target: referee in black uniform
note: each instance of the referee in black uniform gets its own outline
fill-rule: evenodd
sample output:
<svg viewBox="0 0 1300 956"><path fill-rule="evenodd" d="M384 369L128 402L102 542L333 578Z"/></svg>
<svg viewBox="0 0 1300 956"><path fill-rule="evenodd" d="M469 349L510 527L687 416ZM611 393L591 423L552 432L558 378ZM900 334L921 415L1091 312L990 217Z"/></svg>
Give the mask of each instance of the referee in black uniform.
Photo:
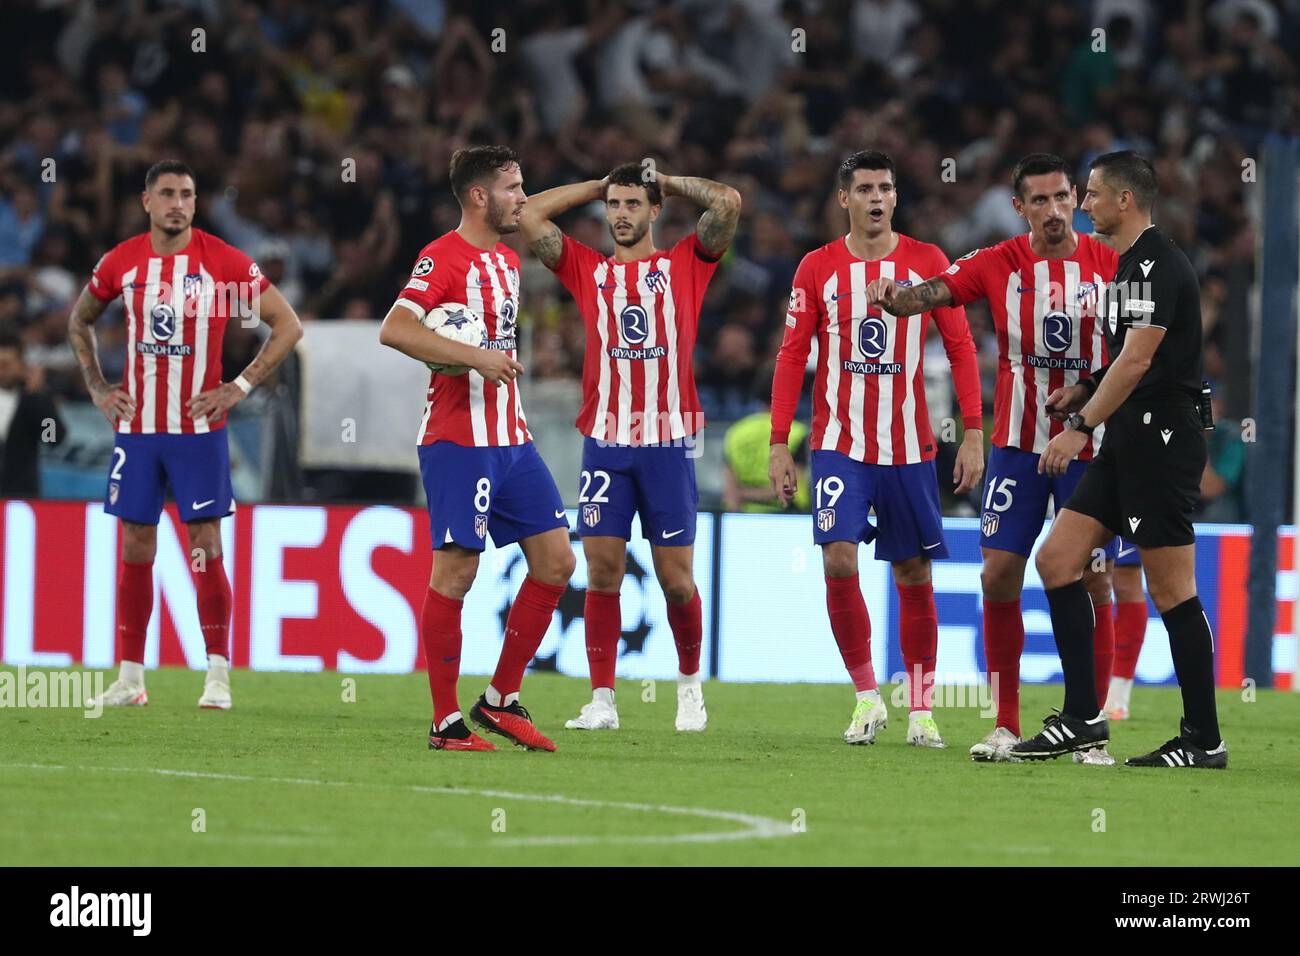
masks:
<svg viewBox="0 0 1300 956"><path fill-rule="evenodd" d="M1116 274L1099 307L1112 362L1077 385L1054 391L1046 404L1067 426L1041 454L1039 471L1060 476L1098 423L1107 423L1102 444L1037 555L1036 564L1048 597L1055 638L1064 671L1065 699L1061 712L1048 718L1041 733L1011 749L1012 755L1037 760L1105 745L1110 735L1096 696L1093 656L1094 610L1080 576L1093 552L1119 533L1138 546L1151 597L1166 624L1185 713L1177 736L1152 752L1126 761L1128 766L1226 768L1228 751L1221 738L1216 712L1212 631L1196 592L1194 531L1191 518L1207 456L1208 402L1202 402L1202 337L1199 285L1193 268L1182 251L1150 222L1157 189L1155 173L1150 161L1128 150L1101 155L1092 162L1083 205L1099 237L1121 253Z"/></svg>

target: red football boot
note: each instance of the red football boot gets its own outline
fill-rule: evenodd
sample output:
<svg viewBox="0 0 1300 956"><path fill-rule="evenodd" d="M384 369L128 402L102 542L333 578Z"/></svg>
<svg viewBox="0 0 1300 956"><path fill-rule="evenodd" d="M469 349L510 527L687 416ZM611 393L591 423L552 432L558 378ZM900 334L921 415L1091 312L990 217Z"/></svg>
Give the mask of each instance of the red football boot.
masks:
<svg viewBox="0 0 1300 956"><path fill-rule="evenodd" d="M495 745L473 733L465 724L463 720L457 720L451 724L441 733L437 731L436 724L431 725L428 744L429 749L453 751L496 751Z"/></svg>
<svg viewBox="0 0 1300 956"><path fill-rule="evenodd" d="M543 750L551 752L556 751L556 745L538 731L527 710L516 701L507 707L493 707L487 704L485 698L481 696L471 709L470 715L473 722L490 732L500 734L518 745L530 750Z"/></svg>

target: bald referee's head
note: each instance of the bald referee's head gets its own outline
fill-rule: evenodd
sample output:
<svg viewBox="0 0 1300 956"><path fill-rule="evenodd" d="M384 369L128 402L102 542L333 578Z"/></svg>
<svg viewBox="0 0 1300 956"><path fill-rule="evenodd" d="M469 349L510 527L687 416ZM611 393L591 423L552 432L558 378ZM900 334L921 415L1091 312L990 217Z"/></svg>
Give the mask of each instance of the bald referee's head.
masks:
<svg viewBox="0 0 1300 956"><path fill-rule="evenodd" d="M1153 165L1144 157L1129 149L1100 155L1092 161L1082 209L1090 216L1097 232L1103 235L1113 235L1127 223L1138 221L1149 221L1153 204L1157 195L1157 180Z"/></svg>

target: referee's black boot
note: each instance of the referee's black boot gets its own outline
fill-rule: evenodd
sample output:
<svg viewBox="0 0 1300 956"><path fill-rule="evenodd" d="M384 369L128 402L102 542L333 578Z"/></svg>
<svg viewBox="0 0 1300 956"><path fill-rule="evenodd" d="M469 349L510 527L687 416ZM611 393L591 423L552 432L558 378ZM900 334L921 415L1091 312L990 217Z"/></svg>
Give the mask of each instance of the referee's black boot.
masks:
<svg viewBox="0 0 1300 956"><path fill-rule="evenodd" d="M1226 743L1221 740L1215 748L1207 750L1194 743L1195 734L1184 719L1180 723L1180 736L1170 740L1153 752L1126 760L1124 765L1135 767L1225 769L1228 765L1228 754Z"/></svg>
<svg viewBox="0 0 1300 956"><path fill-rule="evenodd" d="M1010 755L1021 759L1039 760L1057 757L1077 751L1084 751L1097 747L1103 747L1109 742L1108 723L1102 712L1090 721L1073 717L1055 710L1044 721L1043 730L1037 735L1010 748Z"/></svg>

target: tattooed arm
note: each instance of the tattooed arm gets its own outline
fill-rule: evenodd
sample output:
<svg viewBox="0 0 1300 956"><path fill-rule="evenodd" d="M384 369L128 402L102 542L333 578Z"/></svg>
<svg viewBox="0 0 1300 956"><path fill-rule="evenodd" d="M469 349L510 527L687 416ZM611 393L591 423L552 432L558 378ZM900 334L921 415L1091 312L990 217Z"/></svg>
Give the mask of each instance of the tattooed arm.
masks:
<svg viewBox="0 0 1300 956"><path fill-rule="evenodd" d="M563 233L551 219L579 205L603 199L605 194L605 180L601 179L560 186L529 197L522 214L520 228L533 253L549 268L553 268L558 264L563 250Z"/></svg>
<svg viewBox="0 0 1300 956"><path fill-rule="evenodd" d="M713 255L721 255L734 238L742 204L742 197L734 188L712 180L695 177L670 176L661 174L656 178L664 196L681 195L706 208L697 225L696 233L701 245Z"/></svg>
<svg viewBox="0 0 1300 956"><path fill-rule="evenodd" d="M929 311L935 308L952 304L952 292L941 279L936 277L916 286L900 288L893 279L876 279L867 286L867 305L879 304L892 315L899 316L913 315Z"/></svg>
<svg viewBox="0 0 1300 956"><path fill-rule="evenodd" d="M88 288L84 287L73 308L69 323L68 340L79 364L90 396L112 426L116 427L119 420L130 420L135 412L135 402L127 392L119 386L112 386L105 378L98 358L96 337L92 326L108 305L91 293Z"/></svg>

